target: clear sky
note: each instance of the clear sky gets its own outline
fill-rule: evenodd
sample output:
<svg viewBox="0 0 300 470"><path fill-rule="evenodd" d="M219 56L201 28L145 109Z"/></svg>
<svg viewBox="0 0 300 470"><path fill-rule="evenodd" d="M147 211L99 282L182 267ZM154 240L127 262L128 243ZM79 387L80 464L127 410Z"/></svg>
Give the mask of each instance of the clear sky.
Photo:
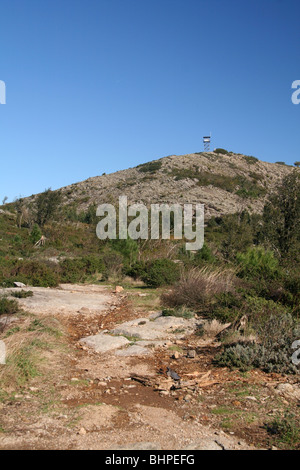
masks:
<svg viewBox="0 0 300 470"><path fill-rule="evenodd" d="M104 173L108 173L172 154L185 154L203 150L202 136L212 132L212 146L256 156L265 161L284 161L290 165L300 158L300 106L291 104L292 82L300 79L300 0L0 0L0 79L6 82L8 103L0 106L0 202L6 194L10 201L19 196L27 196L50 187L54 189Z"/></svg>

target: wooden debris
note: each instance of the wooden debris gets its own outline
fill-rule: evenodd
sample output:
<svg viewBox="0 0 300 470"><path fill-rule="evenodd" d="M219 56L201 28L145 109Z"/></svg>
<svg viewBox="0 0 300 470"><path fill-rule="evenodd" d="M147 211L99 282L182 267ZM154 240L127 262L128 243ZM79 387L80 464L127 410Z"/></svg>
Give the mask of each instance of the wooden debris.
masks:
<svg viewBox="0 0 300 470"><path fill-rule="evenodd" d="M37 241L34 246L38 247L40 246L44 246L46 241L46 238L43 234L41 238L40 239L40 240Z"/></svg>
<svg viewBox="0 0 300 470"><path fill-rule="evenodd" d="M136 374L131 374L131 379L136 381L147 387L152 387L154 390L159 391L182 390L194 388L204 388L219 383L219 381L215 379L208 380L212 372L212 371L205 372L200 378L199 376L201 373L197 371L191 374L186 374L186 376L195 377L194 379L186 380L174 380L170 377L166 378L160 377L140 376Z"/></svg>

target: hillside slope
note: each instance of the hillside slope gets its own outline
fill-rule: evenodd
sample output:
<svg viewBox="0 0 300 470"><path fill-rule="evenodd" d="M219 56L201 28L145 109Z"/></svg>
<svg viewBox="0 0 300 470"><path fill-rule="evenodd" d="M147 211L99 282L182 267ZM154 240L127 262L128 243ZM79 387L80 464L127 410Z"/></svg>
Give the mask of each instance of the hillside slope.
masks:
<svg viewBox="0 0 300 470"><path fill-rule="evenodd" d="M153 203L204 203L207 217L233 213L245 209L251 212L261 212L266 197L280 181L284 176L293 171L293 167L260 161L256 158L234 153L222 154L211 152L178 156L170 156L129 169L106 175L92 177L84 181L65 187L60 190L63 197L63 204L67 206L75 206L79 210L85 210L90 204L117 203L120 195L127 195L129 203L143 203L148 206Z"/></svg>

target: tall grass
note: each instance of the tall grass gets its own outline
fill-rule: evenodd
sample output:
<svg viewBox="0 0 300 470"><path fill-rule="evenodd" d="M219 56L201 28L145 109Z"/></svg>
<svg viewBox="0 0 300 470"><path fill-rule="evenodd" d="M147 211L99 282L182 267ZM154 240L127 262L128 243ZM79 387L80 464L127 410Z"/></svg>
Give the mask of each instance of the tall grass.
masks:
<svg viewBox="0 0 300 470"><path fill-rule="evenodd" d="M178 283L175 284L173 288L162 296L162 300L164 304L170 307L177 307L183 305L197 310L206 306L213 297L218 294L234 291L235 275L233 271L224 269L212 270L206 267L201 269L193 269L183 273Z"/></svg>

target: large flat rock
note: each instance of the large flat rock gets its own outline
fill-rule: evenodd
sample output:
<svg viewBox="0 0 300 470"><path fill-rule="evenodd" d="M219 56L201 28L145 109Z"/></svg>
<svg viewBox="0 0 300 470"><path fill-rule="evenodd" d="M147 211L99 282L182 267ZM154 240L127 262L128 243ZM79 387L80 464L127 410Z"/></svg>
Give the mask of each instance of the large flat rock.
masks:
<svg viewBox="0 0 300 470"><path fill-rule="evenodd" d="M139 318L139 319L126 322L116 327L112 332L113 334L117 334L134 337L143 340L154 340L165 339L176 336L176 335L192 333L196 327L196 323L195 319L187 320L180 317L166 316L167 317L161 316L154 320L147 318Z"/></svg>
<svg viewBox="0 0 300 470"><path fill-rule="evenodd" d="M113 351L126 345L131 343L125 337L121 336L113 336L103 333L98 334L84 338L80 340L80 343L84 345L89 347L98 353L103 353Z"/></svg>
<svg viewBox="0 0 300 470"><path fill-rule="evenodd" d="M89 285L74 285L67 284L54 288L32 287L24 288L24 290L33 292L33 296L26 298L17 300L21 307L27 311L32 313L52 315L53 314L75 314L87 312L91 314L105 313L108 307L107 305L111 300L111 295L103 286ZM0 289L0 295L9 295L19 289L14 288L8 288L6 289Z"/></svg>
<svg viewBox="0 0 300 470"><path fill-rule="evenodd" d="M141 346L137 344L136 344L120 350L117 350L115 353L116 356L130 357L133 356L143 356L151 354L151 350L147 348Z"/></svg>

